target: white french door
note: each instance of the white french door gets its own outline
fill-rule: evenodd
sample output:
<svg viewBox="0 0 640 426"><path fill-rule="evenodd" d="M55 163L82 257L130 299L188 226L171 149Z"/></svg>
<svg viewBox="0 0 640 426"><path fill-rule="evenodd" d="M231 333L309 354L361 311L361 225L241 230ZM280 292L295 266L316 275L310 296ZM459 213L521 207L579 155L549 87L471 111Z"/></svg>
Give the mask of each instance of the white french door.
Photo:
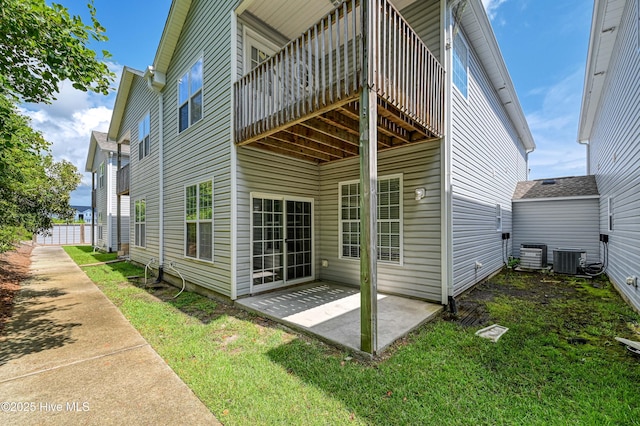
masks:
<svg viewBox="0 0 640 426"><path fill-rule="evenodd" d="M314 276L313 253L313 199L288 197L260 194L251 194L251 201L252 214L251 219L251 293L312 280Z"/></svg>

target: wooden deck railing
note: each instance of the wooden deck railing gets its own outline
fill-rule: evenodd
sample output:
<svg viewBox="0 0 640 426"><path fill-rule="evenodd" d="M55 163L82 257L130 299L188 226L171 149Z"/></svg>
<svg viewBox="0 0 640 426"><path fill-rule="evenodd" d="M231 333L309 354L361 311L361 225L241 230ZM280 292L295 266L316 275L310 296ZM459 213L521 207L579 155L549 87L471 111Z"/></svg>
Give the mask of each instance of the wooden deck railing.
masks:
<svg viewBox="0 0 640 426"><path fill-rule="evenodd" d="M128 194L130 189L130 166L131 165L127 164L117 171L117 194L119 195Z"/></svg>
<svg viewBox="0 0 640 426"><path fill-rule="evenodd" d="M235 115L235 143L247 143L311 115L355 99L363 85L362 66L362 19L359 0L346 0L296 39L292 40L280 51L236 82L234 87ZM368 80L378 95L418 123L438 136L442 135L444 92L444 70L417 35L388 0L372 0L371 33L379 35L373 39L372 48L377 49L375 69L371 70Z"/></svg>
<svg viewBox="0 0 640 426"><path fill-rule="evenodd" d="M388 102L436 135L442 137L444 121L443 109L444 105L444 69L420 38L392 4L386 0L374 0L370 20L371 33L378 35L370 41L376 51L374 67L370 67L368 79L379 96Z"/></svg>

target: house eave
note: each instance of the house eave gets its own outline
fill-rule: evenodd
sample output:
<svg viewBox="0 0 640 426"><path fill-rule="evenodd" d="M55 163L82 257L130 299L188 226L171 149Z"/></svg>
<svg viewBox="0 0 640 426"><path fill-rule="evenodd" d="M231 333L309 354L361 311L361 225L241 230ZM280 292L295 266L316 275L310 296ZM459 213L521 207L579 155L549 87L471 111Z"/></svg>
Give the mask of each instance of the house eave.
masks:
<svg viewBox="0 0 640 426"><path fill-rule="evenodd" d="M594 5L584 82L577 142L585 143L590 139L593 123L604 89L604 84L609 67L619 27L625 7L626 0L595 0Z"/></svg>
<svg viewBox="0 0 640 426"><path fill-rule="evenodd" d="M142 77L144 75L141 71L125 66L123 70L118 89L110 123L107 134L109 140L117 140L129 93L135 76Z"/></svg>
<svg viewBox="0 0 640 426"><path fill-rule="evenodd" d="M565 201L576 200L595 199L599 199L601 195L590 195L586 196L579 196L557 197L536 198L516 199L512 199L513 204L514 203L538 202L551 201Z"/></svg>
<svg viewBox="0 0 640 426"><path fill-rule="evenodd" d="M191 0L173 0L169 13L160 41L153 63L153 67L156 72L166 75L188 13L192 2Z"/></svg>
<svg viewBox="0 0 640 426"><path fill-rule="evenodd" d="M469 40L477 53L509 117L525 150L529 152L533 151L536 147L535 143L517 95L516 91L500 50L499 46L485 10L480 0L468 0L472 10L463 14L462 24L470 33L479 34ZM477 28L479 31L469 31Z"/></svg>

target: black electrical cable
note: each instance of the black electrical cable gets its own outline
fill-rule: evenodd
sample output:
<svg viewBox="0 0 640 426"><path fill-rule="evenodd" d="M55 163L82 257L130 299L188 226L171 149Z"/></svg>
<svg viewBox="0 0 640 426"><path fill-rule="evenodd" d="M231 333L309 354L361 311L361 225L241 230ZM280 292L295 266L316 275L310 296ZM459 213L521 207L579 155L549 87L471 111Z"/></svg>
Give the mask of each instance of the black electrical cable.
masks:
<svg viewBox="0 0 640 426"><path fill-rule="evenodd" d="M602 242L604 249L603 262L599 262L587 264L583 269L583 272L588 275L593 277L601 275L605 273L607 268L608 260L608 243Z"/></svg>

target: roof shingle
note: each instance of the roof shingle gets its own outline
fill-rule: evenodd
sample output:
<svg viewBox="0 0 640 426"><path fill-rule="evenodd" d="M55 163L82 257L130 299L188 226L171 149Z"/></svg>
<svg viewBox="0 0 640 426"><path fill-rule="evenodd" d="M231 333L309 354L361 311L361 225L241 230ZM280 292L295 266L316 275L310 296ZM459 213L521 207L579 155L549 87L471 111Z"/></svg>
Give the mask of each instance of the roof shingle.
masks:
<svg viewBox="0 0 640 426"><path fill-rule="evenodd" d="M525 181L518 182L513 196L513 200L571 197L579 197L599 195L595 177L592 175L584 176L566 177Z"/></svg>

